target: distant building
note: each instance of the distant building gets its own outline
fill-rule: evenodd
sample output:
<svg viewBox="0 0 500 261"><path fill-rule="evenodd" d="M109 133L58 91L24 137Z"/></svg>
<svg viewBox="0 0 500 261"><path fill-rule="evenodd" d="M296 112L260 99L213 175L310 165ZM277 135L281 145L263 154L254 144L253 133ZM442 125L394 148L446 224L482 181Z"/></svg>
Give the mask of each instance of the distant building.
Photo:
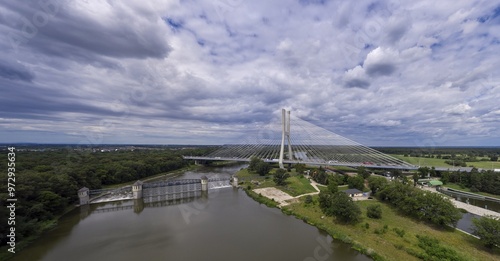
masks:
<svg viewBox="0 0 500 261"><path fill-rule="evenodd" d="M496 172L500 172L500 169L495 169L492 171Z"/></svg>

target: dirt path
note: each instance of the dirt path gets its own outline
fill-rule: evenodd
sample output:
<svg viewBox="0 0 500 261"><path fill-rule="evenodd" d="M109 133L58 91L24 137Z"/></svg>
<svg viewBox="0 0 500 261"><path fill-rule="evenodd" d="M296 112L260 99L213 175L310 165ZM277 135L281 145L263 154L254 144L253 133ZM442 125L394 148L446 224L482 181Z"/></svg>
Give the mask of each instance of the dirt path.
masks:
<svg viewBox="0 0 500 261"><path fill-rule="evenodd" d="M255 193L260 194L279 203L279 207L285 206L290 204L293 203L298 202L298 198L303 197L309 195L314 195L319 194L320 190L317 186L322 184L317 184L314 180L310 180L310 183L312 187L316 190L316 192L308 193L300 195L294 197L286 193L281 190L274 187L262 188L253 190Z"/></svg>

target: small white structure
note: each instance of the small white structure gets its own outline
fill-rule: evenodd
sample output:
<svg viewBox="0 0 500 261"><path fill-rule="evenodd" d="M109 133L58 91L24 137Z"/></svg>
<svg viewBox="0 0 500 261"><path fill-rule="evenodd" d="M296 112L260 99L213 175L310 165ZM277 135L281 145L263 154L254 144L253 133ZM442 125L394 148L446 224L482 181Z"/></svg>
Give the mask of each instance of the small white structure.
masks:
<svg viewBox="0 0 500 261"><path fill-rule="evenodd" d="M361 197L363 196L363 192L357 189L349 189L342 191L347 194L351 197Z"/></svg>
<svg viewBox="0 0 500 261"><path fill-rule="evenodd" d="M89 204L90 200L89 191L89 189L85 187L84 187L79 190L78 189L78 193L80 204L80 205L84 205Z"/></svg>
<svg viewBox="0 0 500 261"><path fill-rule="evenodd" d="M139 199L142 198L143 194L142 192L142 188L143 182L139 180L132 185L133 198L135 199Z"/></svg>
<svg viewBox="0 0 500 261"><path fill-rule="evenodd" d="M208 178L206 176L202 176L201 179L201 188L202 192L208 191Z"/></svg>
<svg viewBox="0 0 500 261"><path fill-rule="evenodd" d="M495 169L492 171L497 172L499 172L500 174L500 169Z"/></svg>

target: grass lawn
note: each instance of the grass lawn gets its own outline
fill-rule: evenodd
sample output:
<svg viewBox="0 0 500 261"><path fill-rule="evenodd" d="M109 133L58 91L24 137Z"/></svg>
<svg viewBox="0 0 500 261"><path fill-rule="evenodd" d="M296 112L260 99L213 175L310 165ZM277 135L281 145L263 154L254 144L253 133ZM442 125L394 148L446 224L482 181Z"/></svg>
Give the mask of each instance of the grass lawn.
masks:
<svg viewBox="0 0 500 261"><path fill-rule="evenodd" d="M261 177L259 175L252 172L249 172L247 168L242 168L237 172L233 175L240 179L257 178Z"/></svg>
<svg viewBox="0 0 500 261"><path fill-rule="evenodd" d="M287 193L292 196L296 196L308 193L317 192L310 184L309 180L306 178L302 176L292 176L285 181L287 181L287 185L283 186L278 186L279 189Z"/></svg>
<svg viewBox="0 0 500 261"><path fill-rule="evenodd" d="M484 192L471 192L469 188L461 188L460 185L453 183L448 183L442 186L446 187L462 191L473 193L485 196L496 198L500 199L500 196Z"/></svg>
<svg viewBox="0 0 500 261"><path fill-rule="evenodd" d="M446 163L444 159L429 158L417 157L405 157L402 155L398 155L392 154L389 156L392 156L399 159L407 162L414 165L426 166L430 167L434 166L435 167L448 167L452 168L453 166ZM500 162L480 161L476 162L467 162L467 166L473 166L479 168L487 169L496 168L500 168Z"/></svg>
<svg viewBox="0 0 500 261"><path fill-rule="evenodd" d="M303 203L303 199L298 203L287 206L283 208L283 212L293 214L309 223L327 231L332 236L345 242L352 244L354 249L360 250L363 253L370 255L376 260L421 260L415 256L423 254L424 250L418 246L418 240L416 235L424 235L429 236L438 240L440 245L456 252L465 260L500 260L500 249L488 250L481 245L478 239L455 230L439 228L401 215L389 206L376 200L356 201L363 213L363 220L357 224L353 225L347 225L338 223L331 217L325 217L317 204L318 197L314 196L314 203L308 206ZM375 204L380 204L382 208L382 219L371 219L366 217L366 207Z"/></svg>
<svg viewBox="0 0 500 261"><path fill-rule="evenodd" d="M402 155L395 155L391 154L390 156L392 156L399 159L407 162L414 165L419 166L417 165L432 167L432 166L437 167L448 167L452 168L454 166L448 164L444 162L446 160L433 158L413 157L405 157Z"/></svg>
<svg viewBox="0 0 500 261"><path fill-rule="evenodd" d="M500 162L482 161L478 161L480 162L467 162L468 167L469 166L473 166L477 168L490 169L494 168L492 169L500 169Z"/></svg>

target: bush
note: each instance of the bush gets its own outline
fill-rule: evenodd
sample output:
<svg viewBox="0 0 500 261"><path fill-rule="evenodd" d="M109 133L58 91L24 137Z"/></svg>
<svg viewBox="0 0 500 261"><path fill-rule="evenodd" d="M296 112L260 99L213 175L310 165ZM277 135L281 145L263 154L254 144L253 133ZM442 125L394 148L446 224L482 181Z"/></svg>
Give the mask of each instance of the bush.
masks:
<svg viewBox="0 0 500 261"><path fill-rule="evenodd" d="M367 216L370 218L378 219L382 218L382 210L380 205L378 204L374 205L371 205L367 207Z"/></svg>
<svg viewBox="0 0 500 261"><path fill-rule="evenodd" d="M419 258L426 260L454 260L459 261L464 259L458 255L458 253L454 250L441 245L437 239L427 236L423 236L415 235L418 239L418 246L426 252L420 255Z"/></svg>
<svg viewBox="0 0 500 261"><path fill-rule="evenodd" d="M404 229L397 228L393 228L393 230L398 236L403 237L404 237L404 236L406 232Z"/></svg>
<svg viewBox="0 0 500 261"><path fill-rule="evenodd" d="M309 204L313 203L313 199L311 195L307 195L305 198L305 204L309 205Z"/></svg>

